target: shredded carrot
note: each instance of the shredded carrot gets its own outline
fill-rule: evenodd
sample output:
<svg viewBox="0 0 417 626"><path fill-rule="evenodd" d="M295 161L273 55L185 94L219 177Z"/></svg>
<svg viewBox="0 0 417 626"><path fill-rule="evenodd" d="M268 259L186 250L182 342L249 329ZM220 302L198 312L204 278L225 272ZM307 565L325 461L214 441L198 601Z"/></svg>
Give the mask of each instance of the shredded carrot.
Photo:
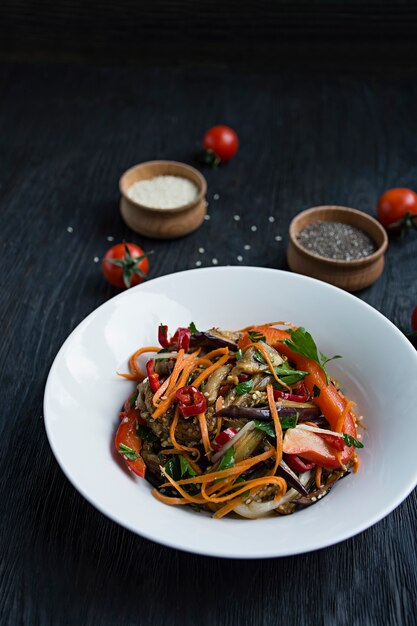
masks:
<svg viewBox="0 0 417 626"><path fill-rule="evenodd" d="M158 489L154 488L153 488L151 492L154 497L165 504L172 505L183 505L188 504L190 503L186 500L182 498L166 496L158 491Z"/></svg>
<svg viewBox="0 0 417 626"><path fill-rule="evenodd" d="M353 470L356 474L359 469L360 465L360 460L356 453L353 456Z"/></svg>
<svg viewBox="0 0 417 626"><path fill-rule="evenodd" d="M178 443L175 437L175 433L179 418L179 409L177 405L174 415L173 419L170 426L170 438L173 445L175 449L181 452L185 451L194 454L197 461L198 461L201 455L198 449L196 448L184 446Z"/></svg>
<svg viewBox="0 0 417 626"><path fill-rule="evenodd" d="M153 346L149 346L138 349L135 353L133 353L129 359L129 367L131 372L130 374L122 373L116 373L120 376L130 380L135 380L142 381L146 376L138 366L137 363L137 358L141 355L145 353L152 352L159 352L160 348Z"/></svg>
<svg viewBox="0 0 417 626"><path fill-rule="evenodd" d="M343 451L335 451L335 455L341 467L345 472L347 468L345 464L344 464L342 459L343 455Z"/></svg>
<svg viewBox="0 0 417 626"><path fill-rule="evenodd" d="M223 418L219 416L217 416L216 419L216 437L220 434L223 420Z"/></svg>
<svg viewBox="0 0 417 626"><path fill-rule="evenodd" d="M276 450L275 455L276 455L274 467L272 472L273 476L276 473L278 466L282 459L282 450L283 444L282 442L283 438L282 429L277 410L273 394L273 388L271 384L267 384L267 397L270 410L272 418L273 418L276 436Z"/></svg>
<svg viewBox="0 0 417 626"><path fill-rule="evenodd" d="M272 364L269 353L266 347L260 342L259 342L249 344L255 346L262 354L268 366L271 373L277 382L281 385L285 387L291 392L291 387L281 380L276 373Z"/></svg>
<svg viewBox="0 0 417 626"><path fill-rule="evenodd" d="M355 402L349 401L348 400L341 415L336 425L335 431L338 432L343 432L344 425L346 416L351 410Z"/></svg>
<svg viewBox="0 0 417 626"><path fill-rule="evenodd" d="M265 452L240 462L236 463L234 467L229 469L205 473L200 476L191 478L178 480L176 484L183 485L197 483L203 483L212 482L218 479L224 478L237 475L257 464L267 459L276 454L275 449L271 448ZM166 486L165 482L164 484L160 486Z"/></svg>
<svg viewBox="0 0 417 626"><path fill-rule="evenodd" d="M203 445L205 450L206 455L210 460L212 452L210 445L210 441L207 426L206 414L203 412L199 414L198 413L197 418L199 422L201 431Z"/></svg>
<svg viewBox="0 0 417 626"><path fill-rule="evenodd" d="M213 519L219 519L223 517L235 509L239 504L243 503L246 498L246 496L243 496L235 498L222 507L217 510L213 515Z"/></svg>
<svg viewBox="0 0 417 626"><path fill-rule="evenodd" d="M152 399L154 406L158 406L157 405L161 398L164 394L168 387L170 381L170 377L168 377L162 384L155 393Z"/></svg>
<svg viewBox="0 0 417 626"><path fill-rule="evenodd" d="M318 490L321 486L322 468L322 467L318 465L316 466L315 475L315 483Z"/></svg>
<svg viewBox="0 0 417 626"><path fill-rule="evenodd" d="M229 357L228 353L228 349L226 347L227 353L220 358L212 365L206 369L197 377L193 383L194 386L198 388L202 382L208 378L211 374L215 370L222 365L226 363Z"/></svg>
<svg viewBox="0 0 417 626"><path fill-rule="evenodd" d="M204 359L212 360L214 357L222 355L227 354L229 353L229 349L226 347L222 347L224 348L219 348L212 351L204 355Z"/></svg>

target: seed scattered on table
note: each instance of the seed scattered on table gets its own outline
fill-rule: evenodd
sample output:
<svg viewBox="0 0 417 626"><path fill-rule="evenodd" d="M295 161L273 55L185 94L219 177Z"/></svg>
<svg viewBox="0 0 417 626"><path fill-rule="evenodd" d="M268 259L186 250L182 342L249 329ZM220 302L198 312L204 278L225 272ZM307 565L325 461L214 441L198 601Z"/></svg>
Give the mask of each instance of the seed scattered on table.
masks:
<svg viewBox="0 0 417 626"><path fill-rule="evenodd" d="M107 236L107 241L111 242L114 241L114 237L112 236Z"/></svg>
<svg viewBox="0 0 417 626"><path fill-rule="evenodd" d="M218 259L216 258L212 258L212 263L213 265L217 265L218 263Z"/></svg>
<svg viewBox="0 0 417 626"><path fill-rule="evenodd" d="M68 226L67 228L67 232L69 233L73 233L73 228L72 226Z"/></svg>
<svg viewBox="0 0 417 626"><path fill-rule="evenodd" d="M237 257L237 261L242 262L243 260L243 256L239 255Z"/></svg>
<svg viewBox="0 0 417 626"><path fill-rule="evenodd" d="M282 236L278 235L276 236L275 237L275 241L279 241L278 242L282 240Z"/></svg>
<svg viewBox="0 0 417 626"><path fill-rule="evenodd" d="M213 196L213 199L217 201L220 197L221 196L217 193L216 192Z"/></svg>
<svg viewBox="0 0 417 626"><path fill-rule="evenodd" d="M197 260L195 264L197 267L200 267L202 264L201 260Z"/></svg>
<svg viewBox="0 0 417 626"><path fill-rule="evenodd" d="M240 219L241 219L239 215L237 215L237 214L233 216L233 219L236 221L240 221Z"/></svg>
<svg viewBox="0 0 417 626"><path fill-rule="evenodd" d="M95 262L93 263L98 263L100 259L99 258L98 256L95 256L93 260Z"/></svg>
<svg viewBox="0 0 417 626"><path fill-rule="evenodd" d="M212 218L211 217L209 214L206 214L204 217L205 220L208 221Z"/></svg>
<svg viewBox="0 0 417 626"><path fill-rule="evenodd" d="M256 225L252 225L251 227L251 231L254 232L258 231L257 230L257 226Z"/></svg>
<svg viewBox="0 0 417 626"><path fill-rule="evenodd" d="M198 250L199 253L202 254L206 251L205 250L203 247L200 247Z"/></svg>
<svg viewBox="0 0 417 626"><path fill-rule="evenodd" d="M245 244L244 246L244 250L248 251L249 250L251 249L251 245L249 244Z"/></svg>
<svg viewBox="0 0 417 626"><path fill-rule="evenodd" d="M275 217L273 216L269 216L268 221L271 223L275 222Z"/></svg>
<svg viewBox="0 0 417 626"><path fill-rule="evenodd" d="M308 225L298 233L297 240L304 248L315 254L326 258L349 261L356 260L366 257L375 252L376 248L374 241L362 230L354 226L337 222L316 221L315 223Z"/></svg>

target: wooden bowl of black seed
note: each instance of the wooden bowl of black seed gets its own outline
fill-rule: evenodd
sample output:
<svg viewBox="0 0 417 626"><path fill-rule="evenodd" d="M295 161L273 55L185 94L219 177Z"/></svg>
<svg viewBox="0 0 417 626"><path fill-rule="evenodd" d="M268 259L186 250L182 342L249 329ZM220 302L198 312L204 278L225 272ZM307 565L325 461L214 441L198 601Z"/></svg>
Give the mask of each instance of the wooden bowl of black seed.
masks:
<svg viewBox="0 0 417 626"><path fill-rule="evenodd" d="M372 285L381 275L384 265L384 256L388 243L386 231L377 220L365 213L349 207L329 205L310 208L300 213L290 223L287 258L290 269L297 273L311 276L349 291L356 291Z"/></svg>

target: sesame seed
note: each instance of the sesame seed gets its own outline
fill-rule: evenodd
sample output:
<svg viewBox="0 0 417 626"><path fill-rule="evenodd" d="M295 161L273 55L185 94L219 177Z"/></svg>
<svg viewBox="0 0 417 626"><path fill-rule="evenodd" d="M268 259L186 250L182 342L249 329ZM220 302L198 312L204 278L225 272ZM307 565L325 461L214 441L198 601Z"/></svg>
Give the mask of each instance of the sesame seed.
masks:
<svg viewBox="0 0 417 626"><path fill-rule="evenodd" d="M197 260L195 264L198 268L199 267L202 265L202 262L199 260Z"/></svg>
<svg viewBox="0 0 417 626"><path fill-rule="evenodd" d="M214 200L218 200L220 197L221 196L217 193L216 192L213 196L213 197Z"/></svg>
<svg viewBox="0 0 417 626"><path fill-rule="evenodd" d="M243 260L243 256L239 255L235 258L237 258L237 261L242 262Z"/></svg>
<svg viewBox="0 0 417 626"><path fill-rule="evenodd" d="M67 232L69 233L73 233L73 228L72 226L68 226L67 228Z"/></svg>
<svg viewBox="0 0 417 626"><path fill-rule="evenodd" d="M211 218L212 217L208 214L207 213L204 217L204 220L209 221Z"/></svg>
<svg viewBox="0 0 417 626"><path fill-rule="evenodd" d="M98 263L100 259L99 258L98 256L95 256L93 260L95 262L93 263Z"/></svg>
<svg viewBox="0 0 417 626"><path fill-rule="evenodd" d="M276 241L280 241L282 240L282 236L278 235L276 237L275 235L275 239Z"/></svg>
<svg viewBox="0 0 417 626"><path fill-rule="evenodd" d="M202 254L206 251L205 250L203 247L200 247L198 250L199 253Z"/></svg>
<svg viewBox="0 0 417 626"><path fill-rule="evenodd" d="M218 259L216 258L212 258L212 263L213 265L217 265L218 263Z"/></svg>
<svg viewBox="0 0 417 626"><path fill-rule="evenodd" d="M107 241L111 242L114 241L114 237L112 236L107 236Z"/></svg>
<svg viewBox="0 0 417 626"><path fill-rule="evenodd" d="M268 219L269 222L272 223L275 221L275 217L273 216L269 216Z"/></svg>
<svg viewBox="0 0 417 626"><path fill-rule="evenodd" d="M256 225L252 225L251 227L251 231L254 232L258 231L257 230L257 226Z"/></svg>
<svg viewBox="0 0 417 626"><path fill-rule="evenodd" d="M250 244L246 244L245 246L244 244L244 250L248 251L249 250L251 249L251 245Z"/></svg>
<svg viewBox="0 0 417 626"><path fill-rule="evenodd" d="M237 214L233 216L233 219L236 221L240 221L240 219L241 219L239 215L237 215Z"/></svg>

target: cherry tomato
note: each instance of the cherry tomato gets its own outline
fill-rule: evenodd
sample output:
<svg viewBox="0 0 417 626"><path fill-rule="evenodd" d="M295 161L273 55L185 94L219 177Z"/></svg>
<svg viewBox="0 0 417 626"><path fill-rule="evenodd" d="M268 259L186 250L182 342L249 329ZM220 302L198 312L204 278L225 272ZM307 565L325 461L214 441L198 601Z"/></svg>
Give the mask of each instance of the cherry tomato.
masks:
<svg viewBox="0 0 417 626"><path fill-rule="evenodd" d="M417 305L413 310L411 319L412 321L412 329L417 332Z"/></svg>
<svg viewBox="0 0 417 626"><path fill-rule="evenodd" d="M209 129L204 135L202 144L207 157L212 159L211 163L217 165L221 162L226 162L233 158L237 151L239 146L239 140L235 131L229 127L225 126L216 126Z"/></svg>
<svg viewBox="0 0 417 626"><path fill-rule="evenodd" d="M145 281L149 270L149 262L147 256L152 253L146 253L137 245L130 243L121 243L113 246L106 252L102 260L101 268L104 276L110 284L121 289L131 287Z"/></svg>
<svg viewBox="0 0 417 626"><path fill-rule="evenodd" d="M377 205L377 217L384 227L390 230L397 231L403 231L412 227L417 228L417 195L413 190L406 188L394 188L386 191L380 196Z"/></svg>

